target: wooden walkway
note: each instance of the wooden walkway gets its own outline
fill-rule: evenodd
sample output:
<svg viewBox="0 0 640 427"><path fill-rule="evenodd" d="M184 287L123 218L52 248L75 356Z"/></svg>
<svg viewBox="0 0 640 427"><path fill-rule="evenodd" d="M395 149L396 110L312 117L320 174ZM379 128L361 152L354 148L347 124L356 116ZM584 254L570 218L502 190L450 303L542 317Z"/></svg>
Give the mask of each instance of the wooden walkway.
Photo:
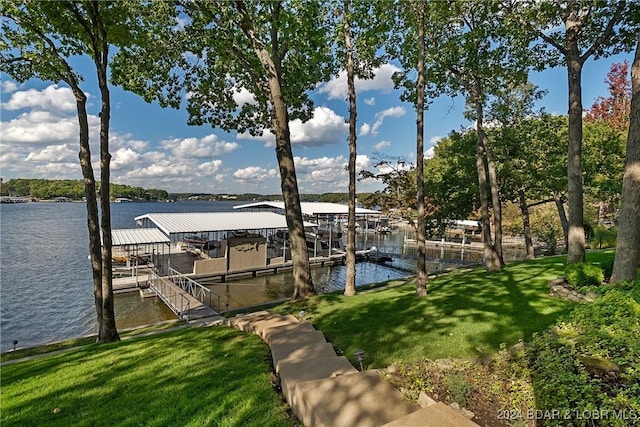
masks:
<svg viewBox="0 0 640 427"><path fill-rule="evenodd" d="M167 277L155 277L149 281L150 287L163 302L178 316L187 320L193 320L216 316L218 313L172 282Z"/></svg>

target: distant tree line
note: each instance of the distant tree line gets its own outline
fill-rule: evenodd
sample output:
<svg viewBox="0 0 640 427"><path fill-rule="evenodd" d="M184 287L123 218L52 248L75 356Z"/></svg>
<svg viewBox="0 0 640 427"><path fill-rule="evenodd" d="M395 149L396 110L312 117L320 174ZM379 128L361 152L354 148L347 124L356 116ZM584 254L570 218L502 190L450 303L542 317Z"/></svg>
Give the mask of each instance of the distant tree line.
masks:
<svg viewBox="0 0 640 427"><path fill-rule="evenodd" d="M82 200L85 195L85 188L83 180L64 180L32 179L16 178L2 183L0 187L0 194L5 195L23 197L29 197L35 199L53 199L59 197L66 197L73 200ZM129 198L135 200L162 200L168 198L168 192L164 190L152 189L145 189L141 187L134 187L127 185L115 184L111 184L110 189L110 199L113 200L117 198ZM99 181L96 188L100 188Z"/></svg>

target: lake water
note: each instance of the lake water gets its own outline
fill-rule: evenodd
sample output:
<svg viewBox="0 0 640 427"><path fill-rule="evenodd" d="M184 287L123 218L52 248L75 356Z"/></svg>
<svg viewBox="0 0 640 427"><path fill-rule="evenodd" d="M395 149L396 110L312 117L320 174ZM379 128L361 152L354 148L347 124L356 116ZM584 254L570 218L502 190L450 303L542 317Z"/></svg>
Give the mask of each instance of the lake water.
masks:
<svg viewBox="0 0 640 427"><path fill-rule="evenodd" d="M94 333L96 321L91 278L91 270L88 258L88 233L86 223L86 208L84 203L21 203L23 204L0 204L0 351L11 350L13 340L18 340L18 347L32 346ZM171 203L120 203L111 205L113 228L135 228L134 217L151 212L186 212L231 211L236 202L205 202L195 201ZM136 293L115 296L115 308L118 328L123 329L175 318L174 314L156 298L143 299ZM275 299L291 296L292 284L291 273L233 281L228 285L245 290L249 302L252 295L261 294L259 300L264 300L264 296ZM358 263L356 273L357 284L361 285L406 276L411 273L400 268L412 268L412 264L398 259L390 267L367 263ZM320 291L340 290L344 285L345 267L339 266L314 269L314 283ZM370 234L359 244L369 246L402 245L403 235L374 236ZM224 297L226 285L212 285L212 289ZM223 305L228 302L232 308L235 301L223 301Z"/></svg>

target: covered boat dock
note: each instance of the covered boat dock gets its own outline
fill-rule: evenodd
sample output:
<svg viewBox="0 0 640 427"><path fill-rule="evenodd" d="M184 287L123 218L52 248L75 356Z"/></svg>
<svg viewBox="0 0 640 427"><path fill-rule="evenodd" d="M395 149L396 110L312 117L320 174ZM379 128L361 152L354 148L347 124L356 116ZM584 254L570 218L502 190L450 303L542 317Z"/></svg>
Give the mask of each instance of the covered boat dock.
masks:
<svg viewBox="0 0 640 427"><path fill-rule="evenodd" d="M155 227L168 237L176 249L161 265L161 270L168 272L170 268L192 277L204 277L219 276L221 280L249 273L253 275L259 274L265 270L282 269L290 266L290 253L286 240L283 245L273 245L275 233L287 229L286 217L273 212L212 212L208 213L149 213L135 218L137 224L142 227ZM312 223L305 222L305 227L316 226Z"/></svg>

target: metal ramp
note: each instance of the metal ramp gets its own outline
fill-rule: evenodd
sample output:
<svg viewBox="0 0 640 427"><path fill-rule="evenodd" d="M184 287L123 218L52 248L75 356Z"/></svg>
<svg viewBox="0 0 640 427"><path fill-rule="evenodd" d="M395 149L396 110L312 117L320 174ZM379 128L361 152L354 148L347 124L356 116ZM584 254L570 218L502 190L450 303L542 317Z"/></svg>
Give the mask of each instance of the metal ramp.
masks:
<svg viewBox="0 0 640 427"><path fill-rule="evenodd" d="M155 271L150 274L148 282L151 290L180 318L187 320L192 320L206 318L220 315L210 306L213 305L219 309L220 297L209 289L186 277L174 270L171 270L171 275L167 277L160 277ZM211 305L207 305L200 300L198 296L210 304Z"/></svg>

